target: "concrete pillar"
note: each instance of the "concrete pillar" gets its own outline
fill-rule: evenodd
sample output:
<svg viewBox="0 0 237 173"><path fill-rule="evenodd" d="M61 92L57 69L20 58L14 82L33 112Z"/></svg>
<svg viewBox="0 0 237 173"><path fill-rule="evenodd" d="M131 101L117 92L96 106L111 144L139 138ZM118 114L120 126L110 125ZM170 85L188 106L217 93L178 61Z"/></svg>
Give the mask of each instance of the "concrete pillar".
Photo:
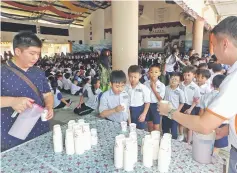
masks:
<svg viewBox="0 0 237 173"><path fill-rule="evenodd" d="M70 42L69 45L69 53L72 53L73 51L72 46L72 42Z"/></svg>
<svg viewBox="0 0 237 173"><path fill-rule="evenodd" d="M193 30L193 48L197 54L198 53L200 56L201 58L202 54L202 50L203 36L204 25L204 21L197 19L196 19L193 26L194 27Z"/></svg>
<svg viewBox="0 0 237 173"><path fill-rule="evenodd" d="M113 54L112 59L112 66L113 70L122 70L127 74L128 67L131 65L137 65L138 63L138 0L135 0L131 1L112 1L112 50Z"/></svg>
<svg viewBox="0 0 237 173"><path fill-rule="evenodd" d="M214 53L213 46L212 42L213 34L210 33L209 36L209 51L210 55L213 55Z"/></svg>

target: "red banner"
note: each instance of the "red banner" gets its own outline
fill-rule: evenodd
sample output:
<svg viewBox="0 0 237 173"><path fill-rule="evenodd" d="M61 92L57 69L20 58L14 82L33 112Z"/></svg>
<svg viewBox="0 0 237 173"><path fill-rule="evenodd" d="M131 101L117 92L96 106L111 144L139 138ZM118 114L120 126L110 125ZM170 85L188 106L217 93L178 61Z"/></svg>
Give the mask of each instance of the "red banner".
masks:
<svg viewBox="0 0 237 173"><path fill-rule="evenodd" d="M80 14L76 15L72 14L68 14L55 8L53 5L50 5L42 7L43 6L35 7L29 6L14 2L15 1L1 1L12 6L16 6L15 7L23 9L29 11L41 11L48 10L62 17L70 19L72 18L76 18L80 16L82 15Z"/></svg>

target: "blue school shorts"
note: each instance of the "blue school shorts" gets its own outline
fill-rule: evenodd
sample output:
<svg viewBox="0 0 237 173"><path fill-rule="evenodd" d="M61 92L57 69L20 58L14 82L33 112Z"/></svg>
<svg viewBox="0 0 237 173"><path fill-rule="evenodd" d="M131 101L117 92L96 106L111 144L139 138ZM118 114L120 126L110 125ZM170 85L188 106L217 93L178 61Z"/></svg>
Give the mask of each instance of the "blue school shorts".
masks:
<svg viewBox="0 0 237 173"><path fill-rule="evenodd" d="M146 127L146 118L144 122L139 122L139 116L143 113L144 109L144 105L141 106L137 107L130 107L131 121L131 122L136 124L138 129L145 129Z"/></svg>
<svg viewBox="0 0 237 173"><path fill-rule="evenodd" d="M160 115L157 109L158 108L157 105L159 104L155 103L150 103L150 105L146 120L147 121L152 121L154 125L155 124L160 124Z"/></svg>
<svg viewBox="0 0 237 173"><path fill-rule="evenodd" d="M183 113L192 106L185 103L180 112ZM191 115L198 115L196 114L197 110L196 112L196 107L194 107L191 113Z"/></svg>

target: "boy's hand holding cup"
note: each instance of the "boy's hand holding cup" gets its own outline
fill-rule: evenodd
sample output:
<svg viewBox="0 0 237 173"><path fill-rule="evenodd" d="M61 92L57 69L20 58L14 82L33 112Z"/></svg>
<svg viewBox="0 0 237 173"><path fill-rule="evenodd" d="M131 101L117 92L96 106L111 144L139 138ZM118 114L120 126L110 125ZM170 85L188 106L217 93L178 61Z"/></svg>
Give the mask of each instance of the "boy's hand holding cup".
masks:
<svg viewBox="0 0 237 173"><path fill-rule="evenodd" d="M121 105L120 105L116 107L115 108L116 113L117 112L121 112L125 110L125 107Z"/></svg>

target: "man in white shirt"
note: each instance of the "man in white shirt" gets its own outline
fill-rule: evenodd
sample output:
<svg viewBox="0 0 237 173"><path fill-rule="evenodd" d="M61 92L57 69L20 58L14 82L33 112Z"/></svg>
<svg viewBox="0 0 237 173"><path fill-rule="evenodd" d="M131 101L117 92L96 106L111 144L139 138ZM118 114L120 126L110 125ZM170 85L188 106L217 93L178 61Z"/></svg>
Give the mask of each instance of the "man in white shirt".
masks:
<svg viewBox="0 0 237 173"><path fill-rule="evenodd" d="M184 114L174 110L169 104L164 104L160 103L159 110L161 115L167 115L184 126L197 132L205 134L208 134L219 127L225 120L229 120L229 126L224 126L223 128L216 130L217 138L215 139L219 139L225 136L229 135L229 142L231 146L229 166L229 173L237 173L237 108L236 104L237 88L236 90L237 82L237 17L234 16L230 16L221 21L212 31L213 43L214 52L217 57L219 63L230 65L231 67L228 72L228 75L223 82L220 87L220 93L205 111L202 116L192 116Z"/></svg>

